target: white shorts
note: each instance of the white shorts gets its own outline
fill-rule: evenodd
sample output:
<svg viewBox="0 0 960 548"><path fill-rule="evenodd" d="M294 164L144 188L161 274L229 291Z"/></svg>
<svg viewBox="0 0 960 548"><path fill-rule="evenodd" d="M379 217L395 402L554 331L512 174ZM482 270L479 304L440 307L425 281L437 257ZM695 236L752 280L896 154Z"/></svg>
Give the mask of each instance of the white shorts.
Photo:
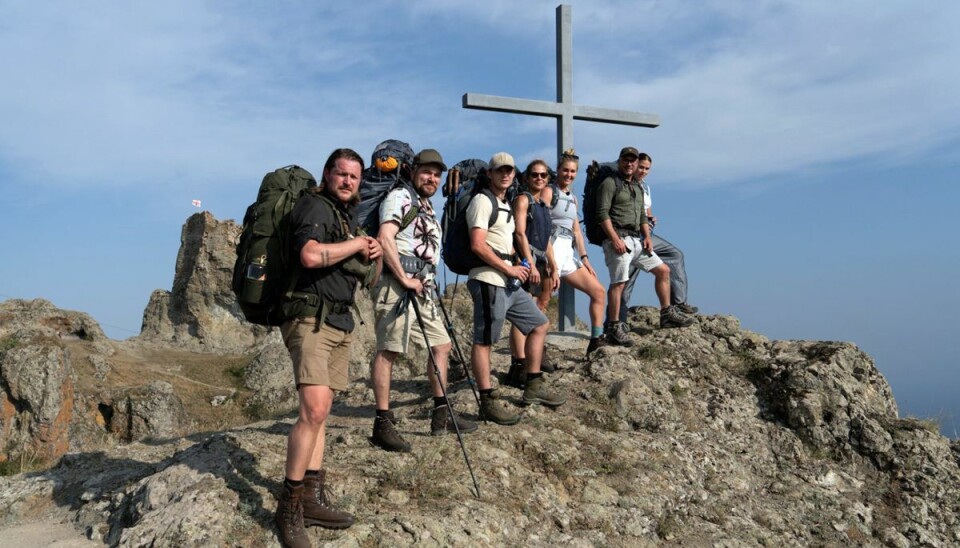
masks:
<svg viewBox="0 0 960 548"><path fill-rule="evenodd" d="M630 236L626 236L622 238L629 251L621 255L616 253L610 240L605 240L602 245L606 264L610 274L610 283L614 284L629 281L631 271L638 267L647 273L664 263L655 253L646 253L642 246L642 238Z"/></svg>
<svg viewBox="0 0 960 548"><path fill-rule="evenodd" d="M573 273L584 265L576 255L576 250L574 246L574 239L572 235L556 235L552 241L554 256L559 272L559 277L563 278Z"/></svg>

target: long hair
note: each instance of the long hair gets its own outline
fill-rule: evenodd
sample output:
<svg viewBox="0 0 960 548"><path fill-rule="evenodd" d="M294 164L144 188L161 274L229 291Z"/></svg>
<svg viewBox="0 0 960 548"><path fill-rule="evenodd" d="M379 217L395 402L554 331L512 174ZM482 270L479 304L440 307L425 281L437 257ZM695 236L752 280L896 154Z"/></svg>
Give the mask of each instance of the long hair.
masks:
<svg viewBox="0 0 960 548"><path fill-rule="evenodd" d="M355 151L349 148L337 148L329 156L324 165L324 174L318 189L320 191L326 191L327 183L325 178L327 172L334 168L338 160L343 159L359 163L361 175L365 169L364 159ZM359 190L359 184L356 192L351 200L351 204L359 203L360 199Z"/></svg>

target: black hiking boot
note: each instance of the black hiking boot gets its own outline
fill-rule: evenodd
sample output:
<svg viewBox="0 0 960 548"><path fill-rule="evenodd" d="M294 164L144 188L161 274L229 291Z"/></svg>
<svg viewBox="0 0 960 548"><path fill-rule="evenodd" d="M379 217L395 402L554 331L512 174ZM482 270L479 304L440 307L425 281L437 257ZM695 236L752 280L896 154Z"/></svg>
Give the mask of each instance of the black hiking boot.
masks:
<svg viewBox="0 0 960 548"><path fill-rule="evenodd" d="M349 527L354 523L355 519L353 515L332 507L327 487L325 483L325 470L320 470L317 475L309 475L304 476L303 521L305 526L319 526L331 529L344 529Z"/></svg>
<svg viewBox="0 0 960 548"><path fill-rule="evenodd" d="M591 338L586 351L586 356L589 358L592 352L593 352L599 348L610 345L603 336L599 337Z"/></svg>
<svg viewBox="0 0 960 548"><path fill-rule="evenodd" d="M411 445L403 439L395 427L395 420L392 411L388 412L375 418L372 437L373 444L385 450L395 452L411 452Z"/></svg>
<svg viewBox="0 0 960 548"><path fill-rule="evenodd" d="M311 543L304 528L303 513L303 500L305 489L304 485L292 486L284 482L283 490L279 499L274 520L278 530L278 534L281 545L287 548L311 548Z"/></svg>
<svg viewBox="0 0 960 548"><path fill-rule="evenodd" d="M431 436L437 436L442 435L448 432L456 432L457 428L462 433L468 433L476 431L478 427L477 423L466 419L455 412L453 413L456 421L456 429L453 422L449 420L448 406L444 405L432 409L431 424Z"/></svg>
<svg viewBox="0 0 960 548"><path fill-rule="evenodd" d="M525 388L526 380L526 368L525 363L521 360L515 360L511 362L504 384L521 389Z"/></svg>

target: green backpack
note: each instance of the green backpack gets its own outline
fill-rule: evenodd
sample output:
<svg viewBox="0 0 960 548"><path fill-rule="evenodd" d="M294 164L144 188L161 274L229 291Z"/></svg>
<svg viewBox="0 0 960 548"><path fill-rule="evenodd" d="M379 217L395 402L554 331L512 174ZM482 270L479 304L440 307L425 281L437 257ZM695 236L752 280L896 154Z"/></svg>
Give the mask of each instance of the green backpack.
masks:
<svg viewBox="0 0 960 548"><path fill-rule="evenodd" d="M244 217L242 232L236 248L237 258L233 271L232 288L246 321L259 325L274 326L282 324L286 319L280 311L284 298L292 293L300 272L300 259L292 256L292 229L289 225L290 214L296 202L306 189L316 187L317 182L311 173L295 164L265 174L256 201L249 206Z"/></svg>

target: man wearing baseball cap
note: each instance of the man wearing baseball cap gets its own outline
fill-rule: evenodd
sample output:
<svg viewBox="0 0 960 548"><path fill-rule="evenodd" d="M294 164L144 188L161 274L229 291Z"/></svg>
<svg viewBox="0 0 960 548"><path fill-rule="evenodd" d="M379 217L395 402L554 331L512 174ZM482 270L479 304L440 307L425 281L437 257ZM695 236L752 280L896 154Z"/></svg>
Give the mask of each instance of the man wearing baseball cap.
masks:
<svg viewBox="0 0 960 548"><path fill-rule="evenodd" d="M605 332L608 343L626 346L632 346L623 320L634 282L641 270L653 274L655 278L655 290L661 306L660 327L683 327L691 324L695 321L670 304L670 268L654 253L649 223L645 212L642 182L651 167L650 157L630 145L621 149L617 164L617 173L604 179L597 189L597 221L605 236L602 246L610 277Z"/></svg>
<svg viewBox="0 0 960 548"><path fill-rule="evenodd" d="M490 363L491 347L500 338L505 319L527 337L525 345L526 365L526 381L521 400L526 405L538 403L556 408L566 402L566 398L549 390L540 370L545 339L549 323L530 295L521 289L519 284L508 284L511 279L526 281L530 271L529 267L514 265L512 260L515 253L513 242L515 226L510 204L506 200L506 191L513 183L516 169L513 157L504 151L491 156L487 171L489 186L471 199L466 214L471 250L485 264L470 270L467 285L474 302L473 341L471 359L481 399L480 418L502 425L516 424L521 417L510 409L492 388L490 377Z"/></svg>
<svg viewBox="0 0 960 548"><path fill-rule="evenodd" d="M429 346L445 385L451 343L432 290L441 254L441 226L436 217L430 199L438 191L441 174L448 169L439 152L433 149L425 149L414 156L410 183L398 185L388 192L380 205L380 224L378 239L384 253L384 274L370 292L375 311L377 351L373 361L371 375L376 407L372 438L374 444L388 451L410 452L411 447L395 428L396 422L390 407L390 389L392 366L399 352L406 354L411 334L424 347ZM426 369L434 400L431 424L431 435L439 435L456 430L448 415L448 402L428 357ZM407 306L406 298L416 298L428 340L424 341L412 306ZM471 432L477 430L477 424L452 413L460 432Z"/></svg>

